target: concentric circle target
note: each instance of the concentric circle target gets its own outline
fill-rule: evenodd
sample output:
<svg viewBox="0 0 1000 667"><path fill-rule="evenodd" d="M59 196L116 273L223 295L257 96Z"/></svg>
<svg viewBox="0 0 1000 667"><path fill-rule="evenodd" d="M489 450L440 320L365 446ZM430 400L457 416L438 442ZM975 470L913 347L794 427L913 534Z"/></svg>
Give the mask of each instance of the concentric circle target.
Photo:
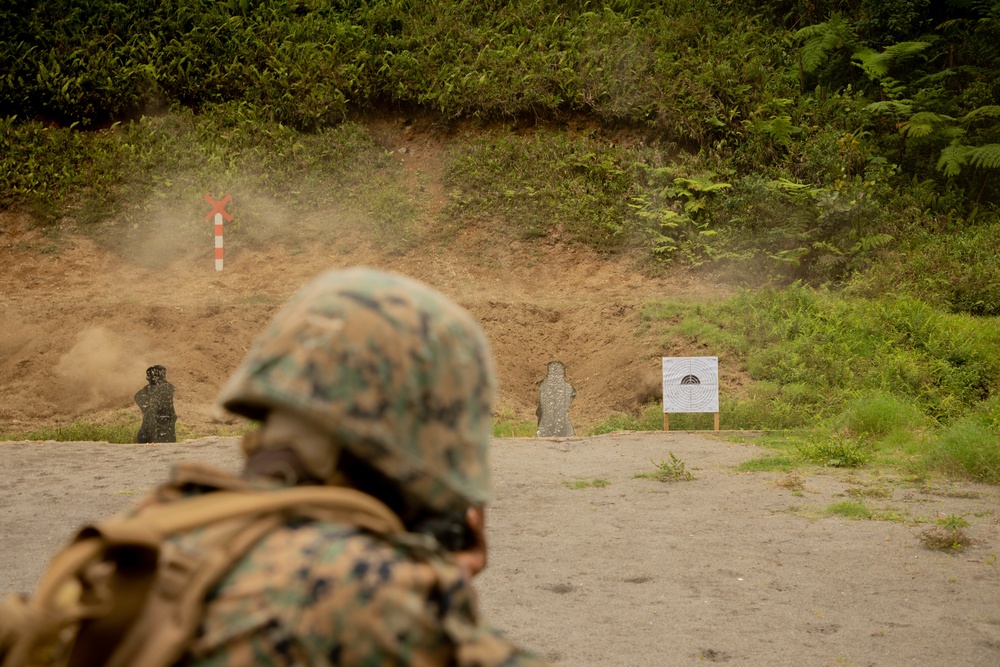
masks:
<svg viewBox="0 0 1000 667"><path fill-rule="evenodd" d="M690 357L688 358L663 358L663 390L664 412L718 412L718 357Z"/></svg>

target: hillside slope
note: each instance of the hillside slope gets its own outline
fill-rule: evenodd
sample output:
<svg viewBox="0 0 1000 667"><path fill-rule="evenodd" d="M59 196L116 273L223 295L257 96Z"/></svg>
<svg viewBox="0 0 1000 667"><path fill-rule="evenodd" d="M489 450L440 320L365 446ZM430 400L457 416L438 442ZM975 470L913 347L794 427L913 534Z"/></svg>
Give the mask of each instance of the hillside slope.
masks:
<svg viewBox="0 0 1000 667"><path fill-rule="evenodd" d="M211 248L165 260L172 240L161 235L120 255L85 237L65 232L55 235L31 227L27 215L0 215L0 315L6 325L0 331L0 431L20 431L85 418L99 421L123 409L136 410L131 397L143 384L147 365L164 364L175 389L180 424L197 430L219 416L212 404L222 382L242 358L255 334L295 289L320 271L333 267L365 265L395 270L432 284L471 310L487 331L496 356L501 385L498 409L506 417L532 419L546 362L557 358L567 365L567 377L579 392L570 415L578 425L594 423L614 412L634 408L658 389L660 355L693 352L662 349L655 336L638 334L640 305L656 298L714 298L727 294L727 288L685 272L653 278L630 266L629 259L556 243L514 243L500 247L494 238L469 228L447 242L432 242L396 255L355 231L332 244L276 245L266 248L227 247L225 270L214 271ZM443 191L439 158L448 138L414 134L392 120L373 122L371 129L388 150L395 151L429 201L422 225L433 227ZM320 213L309 224L328 224Z"/></svg>

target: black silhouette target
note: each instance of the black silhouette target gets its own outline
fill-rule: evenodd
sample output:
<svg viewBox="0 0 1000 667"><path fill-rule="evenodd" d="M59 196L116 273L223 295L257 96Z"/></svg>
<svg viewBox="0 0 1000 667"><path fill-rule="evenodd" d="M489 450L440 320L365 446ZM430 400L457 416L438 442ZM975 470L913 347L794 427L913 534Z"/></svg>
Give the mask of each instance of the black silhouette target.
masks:
<svg viewBox="0 0 1000 667"><path fill-rule="evenodd" d="M711 412L719 412L718 388L718 357L689 357L687 358L663 358L663 404L665 413Z"/></svg>

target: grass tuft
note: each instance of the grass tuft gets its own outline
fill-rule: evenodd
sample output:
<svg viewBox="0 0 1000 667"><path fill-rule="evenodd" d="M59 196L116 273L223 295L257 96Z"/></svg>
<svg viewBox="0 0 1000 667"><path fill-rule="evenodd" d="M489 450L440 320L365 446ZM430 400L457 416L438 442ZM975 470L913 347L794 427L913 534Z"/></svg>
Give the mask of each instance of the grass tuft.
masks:
<svg viewBox="0 0 1000 667"><path fill-rule="evenodd" d="M849 519L864 520L870 519L874 516L873 512L869 509L860 501L844 501L842 502L833 504L828 507L826 513L832 515L842 516Z"/></svg>
<svg viewBox="0 0 1000 667"><path fill-rule="evenodd" d="M929 454L933 466L946 472L957 473L991 484L1000 484L1000 394L982 404L976 412L944 428L932 441Z"/></svg>
<svg viewBox="0 0 1000 667"><path fill-rule="evenodd" d="M563 485L570 489L579 490L577 489L592 488L604 488L610 486L610 481L602 478L587 479L585 478L577 478L572 481L564 481Z"/></svg>
<svg viewBox="0 0 1000 667"><path fill-rule="evenodd" d="M514 411L506 408L499 410L494 414L492 424L492 436L498 438L510 438L535 437L537 430L537 422L533 420L526 420L518 418Z"/></svg>
<svg viewBox="0 0 1000 667"><path fill-rule="evenodd" d="M13 432L0 435L0 440L53 441L65 442L88 441L105 442L118 444L135 443L141 420L121 417L111 422L103 423L79 420L69 424L39 429L26 432Z"/></svg>
<svg viewBox="0 0 1000 667"><path fill-rule="evenodd" d="M737 471L756 472L774 471L787 472L795 468L795 463L790 457L783 455L773 455L752 459L744 462L736 466Z"/></svg>

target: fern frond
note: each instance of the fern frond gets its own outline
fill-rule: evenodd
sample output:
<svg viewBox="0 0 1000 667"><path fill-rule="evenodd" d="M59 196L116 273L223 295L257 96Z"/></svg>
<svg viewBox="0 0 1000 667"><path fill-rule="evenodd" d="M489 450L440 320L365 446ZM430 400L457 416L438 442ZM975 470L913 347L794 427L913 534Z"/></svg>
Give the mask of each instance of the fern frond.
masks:
<svg viewBox="0 0 1000 667"><path fill-rule="evenodd" d="M987 105L975 109L964 116L961 120L964 123L969 123L978 121L984 119L995 118L1000 117L1000 105Z"/></svg>
<svg viewBox="0 0 1000 667"><path fill-rule="evenodd" d="M802 66L804 73L811 73L817 69L826 60L827 54L835 45L833 44L827 44L823 37L821 36L805 42L801 50Z"/></svg>
<svg viewBox="0 0 1000 667"><path fill-rule="evenodd" d="M864 48L854 52L852 55L852 61L859 63L863 71L871 78L877 81L888 73L889 60L883 57L883 55L871 49Z"/></svg>
<svg viewBox="0 0 1000 667"><path fill-rule="evenodd" d="M955 76L956 72L951 69L946 69L941 71L926 75L921 77L912 83L915 89L919 89L928 88L949 78Z"/></svg>
<svg viewBox="0 0 1000 667"><path fill-rule="evenodd" d="M912 115L909 120L898 124L900 133L911 138L917 138L929 136L935 131L937 125L954 119L948 116L927 111L923 111Z"/></svg>
<svg viewBox="0 0 1000 667"><path fill-rule="evenodd" d="M827 58L829 52L854 43L856 39L853 29L848 21L838 14L833 13L828 21L803 28L796 32L793 37L798 41L805 40L800 52L803 72L810 73L816 70Z"/></svg>
<svg viewBox="0 0 1000 667"><path fill-rule="evenodd" d="M992 169L1000 169L1000 144L987 144L971 149L969 156L969 160L972 165Z"/></svg>
<svg viewBox="0 0 1000 667"><path fill-rule="evenodd" d="M882 55L891 62L895 63L899 63L920 53L931 46L931 42L919 41L907 41L895 44L888 47L884 50Z"/></svg>
<svg viewBox="0 0 1000 667"><path fill-rule="evenodd" d="M761 123L760 127L761 131L768 135L771 139L782 145L787 146L791 141L792 135L802 132L802 128L793 125L790 116L782 116L772 116L768 122Z"/></svg>
<svg viewBox="0 0 1000 667"><path fill-rule="evenodd" d="M934 128L932 124L928 123L916 123L912 121L906 121L898 124L899 133L911 138L920 138L925 137L933 133Z"/></svg>
<svg viewBox="0 0 1000 667"><path fill-rule="evenodd" d="M948 121L954 121L955 119L947 115L926 111L916 112L910 119L910 122L919 123L939 124Z"/></svg>
<svg viewBox="0 0 1000 667"><path fill-rule="evenodd" d="M864 108L867 113L878 114L886 113L898 116L902 116L909 115L912 110L912 106L908 101L892 100L871 103Z"/></svg>
<svg viewBox="0 0 1000 667"><path fill-rule="evenodd" d="M943 149L939 158L936 168L947 176L952 177L956 176L961 172L961 168L967 163L970 154L975 148L955 142Z"/></svg>
<svg viewBox="0 0 1000 667"><path fill-rule="evenodd" d="M857 252L861 251L868 252L884 247L895 241L895 237L890 234L884 233L875 233L875 234L864 236L858 240L852 248L851 252Z"/></svg>

